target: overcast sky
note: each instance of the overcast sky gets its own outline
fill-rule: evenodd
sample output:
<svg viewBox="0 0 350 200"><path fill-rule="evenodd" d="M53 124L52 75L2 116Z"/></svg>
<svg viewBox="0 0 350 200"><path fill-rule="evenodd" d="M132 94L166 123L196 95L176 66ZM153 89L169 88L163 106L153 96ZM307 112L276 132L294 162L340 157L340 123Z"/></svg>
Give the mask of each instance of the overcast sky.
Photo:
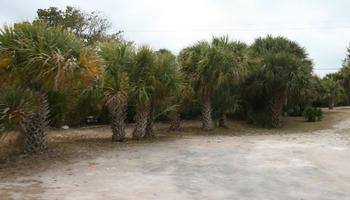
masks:
<svg viewBox="0 0 350 200"><path fill-rule="evenodd" d="M75 6L87 11L99 10L113 23L113 30L123 30L125 39L135 41L136 45L149 44L153 49L166 48L177 53L183 48L199 40L205 39L210 40L213 35L217 36L228 34L231 39L244 41L251 45L255 38L269 34L276 36L280 35L296 41L306 49L314 64L314 72L322 77L327 73L337 71L346 55L346 48L350 42L350 0L295 0L291 1L283 0L219 0L215 1L205 0L127 0L123 1L109 0L3 0L0 6L0 23L2 24L35 19L37 8L46 8L53 6L63 9L68 5Z"/></svg>

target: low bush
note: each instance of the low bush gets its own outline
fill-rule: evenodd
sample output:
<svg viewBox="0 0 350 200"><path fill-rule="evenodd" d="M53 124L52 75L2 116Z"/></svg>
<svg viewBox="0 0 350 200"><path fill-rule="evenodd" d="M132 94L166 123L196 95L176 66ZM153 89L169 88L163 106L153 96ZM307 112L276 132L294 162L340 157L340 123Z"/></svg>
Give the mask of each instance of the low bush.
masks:
<svg viewBox="0 0 350 200"><path fill-rule="evenodd" d="M304 110L303 115L307 120L309 122L313 122L321 120L323 115L323 111L319 108L309 107Z"/></svg>

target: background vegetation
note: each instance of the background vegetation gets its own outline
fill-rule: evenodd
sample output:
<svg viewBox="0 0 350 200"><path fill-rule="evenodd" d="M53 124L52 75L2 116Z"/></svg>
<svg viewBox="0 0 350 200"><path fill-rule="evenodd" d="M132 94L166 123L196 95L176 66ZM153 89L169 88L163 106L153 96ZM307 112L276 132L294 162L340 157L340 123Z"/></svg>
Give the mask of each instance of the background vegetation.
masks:
<svg viewBox="0 0 350 200"><path fill-rule="evenodd" d="M304 48L295 42L283 37L266 36L258 38L250 45L231 39L227 36L213 37L211 41L199 41L193 45L186 47L176 56L166 49L153 50L146 45L136 46L133 42L124 40L121 32L109 33L111 23L98 12L87 13L77 8L68 6L64 12L54 7L38 10L36 19L32 22L24 22L2 27L0 35L0 109L1 134L13 130L19 130L25 139L24 148L25 152L41 152L47 149L47 132L49 127L79 126L91 123L110 124L113 132L112 141L121 141L125 139L125 123L135 122L133 139L154 138L153 124L157 120L170 121L169 131L181 131L181 119L202 119L202 130L210 131L217 127L226 128L226 118L234 118L274 129L282 126L281 115L298 116L305 116L308 121L320 120L322 116L321 110L312 107L327 107L331 109L336 105L350 105L350 48L339 72L329 74L323 78L313 75L313 64Z"/></svg>

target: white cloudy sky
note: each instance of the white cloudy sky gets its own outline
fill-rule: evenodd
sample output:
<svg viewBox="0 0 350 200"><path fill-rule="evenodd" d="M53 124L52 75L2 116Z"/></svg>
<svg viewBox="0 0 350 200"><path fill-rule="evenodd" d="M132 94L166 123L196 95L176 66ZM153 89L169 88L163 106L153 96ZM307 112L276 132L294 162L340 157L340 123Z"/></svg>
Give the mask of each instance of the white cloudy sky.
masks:
<svg viewBox="0 0 350 200"><path fill-rule="evenodd" d="M291 1L283 0L167 0L127 0L123 1L111 0L2 0L0 10L0 24L8 24L24 20L31 20L35 17L37 8L46 8L53 6L63 9L68 5L75 6L87 11L99 10L114 24L113 30L124 30L124 37L129 40L133 40L138 44L149 44L153 49L166 48L178 53L184 47L202 39L210 39L213 35L217 36L227 34L233 39L252 43L256 37L271 34L275 36L280 35L296 41L305 48L314 62L314 72L321 76L327 73L332 72L341 67L342 61L346 55L346 48L350 42L350 0L295 0Z"/></svg>

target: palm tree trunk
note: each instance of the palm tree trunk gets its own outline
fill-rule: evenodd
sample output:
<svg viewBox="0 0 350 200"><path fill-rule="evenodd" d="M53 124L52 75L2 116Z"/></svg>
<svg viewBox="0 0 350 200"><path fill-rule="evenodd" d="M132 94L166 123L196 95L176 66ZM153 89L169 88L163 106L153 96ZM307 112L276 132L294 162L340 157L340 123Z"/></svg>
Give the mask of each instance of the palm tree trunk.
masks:
<svg viewBox="0 0 350 200"><path fill-rule="evenodd" d="M269 104L269 109L271 117L271 126L274 128L280 127L281 125L281 114L283 105L285 102L285 96L283 91L278 91L274 93L270 99Z"/></svg>
<svg viewBox="0 0 350 200"><path fill-rule="evenodd" d="M180 131L181 129L181 122L180 111L179 107L177 108L176 109L173 113L172 112L170 124L169 131Z"/></svg>
<svg viewBox="0 0 350 200"><path fill-rule="evenodd" d="M36 112L29 115L22 120L21 127L21 132L23 136L24 140L24 153L41 153L47 150L47 138L49 121L48 120L49 108L47 98L44 94L37 92L36 94L39 99L39 110Z"/></svg>
<svg viewBox="0 0 350 200"><path fill-rule="evenodd" d="M145 138L155 138L154 128L153 130L154 125L153 120L149 120L149 123L148 121L146 129L146 133L144 137Z"/></svg>
<svg viewBox="0 0 350 200"><path fill-rule="evenodd" d="M226 117L226 112L223 112L219 120L219 127L222 128L228 128L226 125L227 118Z"/></svg>
<svg viewBox="0 0 350 200"><path fill-rule="evenodd" d="M111 120L112 136L112 141L116 142L123 141L125 138L125 128L126 126L125 121L127 113L126 114L127 106L127 97L124 95L119 95L119 97L116 102L109 104L109 108Z"/></svg>
<svg viewBox="0 0 350 200"><path fill-rule="evenodd" d="M202 129L205 131L209 131L213 130L213 122L211 116L211 103L210 94L209 96L208 92L205 92L203 96L202 103Z"/></svg>
<svg viewBox="0 0 350 200"><path fill-rule="evenodd" d="M149 102L141 105L137 105L136 108L135 122L136 121L135 127L133 133L133 139L137 139L137 140L142 138L145 136L146 132L147 125L150 111L150 104Z"/></svg>

